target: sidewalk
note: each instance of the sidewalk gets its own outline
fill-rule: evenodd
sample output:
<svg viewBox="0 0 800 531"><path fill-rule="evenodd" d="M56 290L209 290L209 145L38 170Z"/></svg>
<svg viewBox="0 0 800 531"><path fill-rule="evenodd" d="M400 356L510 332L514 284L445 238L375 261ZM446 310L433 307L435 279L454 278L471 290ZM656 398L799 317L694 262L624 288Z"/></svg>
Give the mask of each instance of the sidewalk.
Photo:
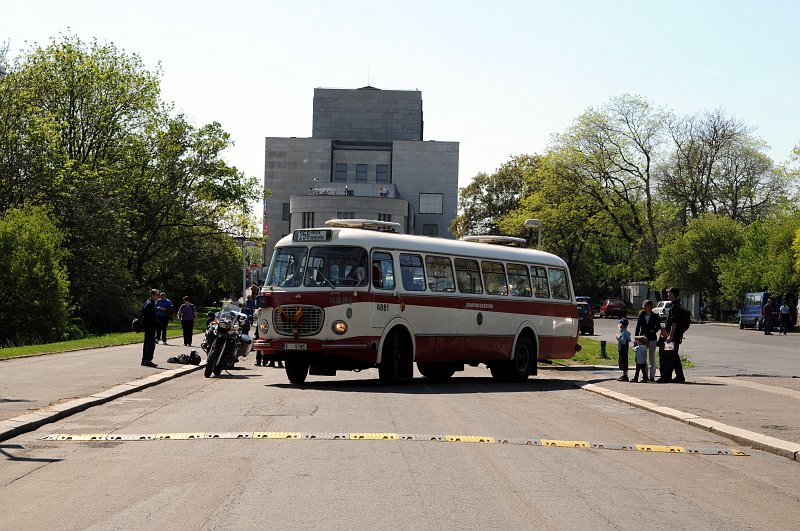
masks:
<svg viewBox="0 0 800 531"><path fill-rule="evenodd" d="M734 441L800 461L800 378L693 376L691 369L686 369L687 384L634 383L616 381L619 372L616 368L586 367L580 368L573 366L566 368L540 369L542 376L565 377L565 373L582 382L578 385L586 390L679 420L730 438Z"/></svg>
<svg viewBox="0 0 800 531"><path fill-rule="evenodd" d="M87 407L193 371L199 367L166 363L167 358L189 352L193 349L200 351L201 333L193 336L194 348L175 344L181 339L174 339L172 345L157 344L154 360L160 367L152 368L141 366L142 343L4 360L0 361L0 435L9 430L22 424L21 417L40 425L45 418L63 416L69 411L74 412L76 407Z"/></svg>

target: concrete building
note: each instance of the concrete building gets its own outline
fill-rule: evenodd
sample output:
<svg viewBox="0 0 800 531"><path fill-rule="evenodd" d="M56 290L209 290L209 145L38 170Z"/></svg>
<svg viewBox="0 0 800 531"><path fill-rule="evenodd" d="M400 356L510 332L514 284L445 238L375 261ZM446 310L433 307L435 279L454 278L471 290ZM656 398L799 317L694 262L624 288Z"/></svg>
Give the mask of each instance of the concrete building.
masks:
<svg viewBox="0 0 800 531"><path fill-rule="evenodd" d="M456 215L458 187L458 142L424 141L422 99L420 91L382 90L371 87L357 89L314 89L312 137L308 138L267 137L265 144L265 184L272 192L265 213L269 236L265 250L265 262L269 261L276 240L298 228L323 226L326 220L336 218L364 218L398 222L405 232L450 238L449 225Z"/></svg>

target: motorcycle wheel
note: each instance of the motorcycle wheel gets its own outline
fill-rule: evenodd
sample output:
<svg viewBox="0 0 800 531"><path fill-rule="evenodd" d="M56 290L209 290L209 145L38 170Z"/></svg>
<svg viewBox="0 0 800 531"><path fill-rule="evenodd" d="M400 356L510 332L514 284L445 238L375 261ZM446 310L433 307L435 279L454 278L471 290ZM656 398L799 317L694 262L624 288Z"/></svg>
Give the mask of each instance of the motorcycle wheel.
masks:
<svg viewBox="0 0 800 531"><path fill-rule="evenodd" d="M217 376L221 373L222 368L219 364L222 351L222 346L217 347L216 342L212 346L208 356L204 372L205 378L210 378L212 373Z"/></svg>

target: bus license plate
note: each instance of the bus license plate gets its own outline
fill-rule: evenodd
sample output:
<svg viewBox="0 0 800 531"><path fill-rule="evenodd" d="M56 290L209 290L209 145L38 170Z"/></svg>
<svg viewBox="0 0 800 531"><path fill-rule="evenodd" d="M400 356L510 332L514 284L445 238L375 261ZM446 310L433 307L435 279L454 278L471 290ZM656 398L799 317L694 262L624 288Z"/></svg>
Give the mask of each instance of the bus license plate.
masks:
<svg viewBox="0 0 800 531"><path fill-rule="evenodd" d="M284 350L307 350L307 344L303 343L285 343L283 347Z"/></svg>

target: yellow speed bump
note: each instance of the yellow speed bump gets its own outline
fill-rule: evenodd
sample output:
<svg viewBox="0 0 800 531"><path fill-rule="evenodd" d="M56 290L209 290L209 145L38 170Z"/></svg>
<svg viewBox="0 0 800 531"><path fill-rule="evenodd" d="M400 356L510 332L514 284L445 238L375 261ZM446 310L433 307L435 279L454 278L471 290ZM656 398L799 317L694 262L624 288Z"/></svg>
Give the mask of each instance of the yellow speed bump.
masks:
<svg viewBox="0 0 800 531"><path fill-rule="evenodd" d="M455 435L446 435L446 442L460 442L483 443L495 443L495 438L486 436L477 436Z"/></svg>
<svg viewBox="0 0 800 531"><path fill-rule="evenodd" d="M180 440L199 439L203 439L205 435L205 432L180 432L176 433L159 433L156 435L156 439L161 440Z"/></svg>
<svg viewBox="0 0 800 531"><path fill-rule="evenodd" d="M59 434L57 440L64 441L103 441L107 439L108 434Z"/></svg>
<svg viewBox="0 0 800 531"><path fill-rule="evenodd" d="M253 439L301 439L302 437L301 432L253 432Z"/></svg>
<svg viewBox="0 0 800 531"><path fill-rule="evenodd" d="M399 435L395 433L349 433L349 440L399 440Z"/></svg>
<svg viewBox="0 0 800 531"><path fill-rule="evenodd" d="M649 445L636 444L635 446L637 451L652 452L675 453L686 453L685 448L680 446Z"/></svg>
<svg viewBox="0 0 800 531"><path fill-rule="evenodd" d="M541 445L545 446L549 446L569 448L587 448L592 447L590 443L586 441L559 440L541 439Z"/></svg>

